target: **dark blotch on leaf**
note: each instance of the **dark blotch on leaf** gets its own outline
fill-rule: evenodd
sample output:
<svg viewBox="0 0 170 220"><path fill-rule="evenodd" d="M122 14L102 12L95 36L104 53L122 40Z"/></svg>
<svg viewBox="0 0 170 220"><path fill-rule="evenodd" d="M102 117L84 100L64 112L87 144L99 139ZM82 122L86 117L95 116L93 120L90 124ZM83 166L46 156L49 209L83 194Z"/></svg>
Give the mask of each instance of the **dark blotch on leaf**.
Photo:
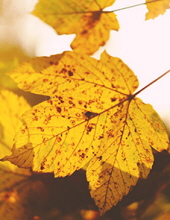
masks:
<svg viewBox="0 0 170 220"><path fill-rule="evenodd" d="M85 30L84 30L80 33L83 35L87 33L89 31Z"/></svg>
<svg viewBox="0 0 170 220"><path fill-rule="evenodd" d="M88 111L85 113L86 118L89 119L90 119L98 115L98 113L95 113Z"/></svg>
<svg viewBox="0 0 170 220"><path fill-rule="evenodd" d="M57 112L60 113L61 113L61 109L62 110L60 107L56 107Z"/></svg>
<svg viewBox="0 0 170 220"><path fill-rule="evenodd" d="M44 84L46 82L48 82L48 79L43 79Z"/></svg>
<svg viewBox="0 0 170 220"><path fill-rule="evenodd" d="M68 74L69 76L73 76L74 75L72 71L68 71Z"/></svg>
<svg viewBox="0 0 170 220"><path fill-rule="evenodd" d="M111 102L117 101L116 100L116 98L111 98Z"/></svg>
<svg viewBox="0 0 170 220"><path fill-rule="evenodd" d="M61 73L66 73L67 71L64 67L61 71Z"/></svg>
<svg viewBox="0 0 170 220"><path fill-rule="evenodd" d="M102 13L102 11L96 11L94 12L93 12L91 17L93 22L101 20L100 19L100 17Z"/></svg>
<svg viewBox="0 0 170 220"><path fill-rule="evenodd" d="M91 132L93 128L93 127L89 125L88 127L87 125L86 131L87 129L87 133Z"/></svg>

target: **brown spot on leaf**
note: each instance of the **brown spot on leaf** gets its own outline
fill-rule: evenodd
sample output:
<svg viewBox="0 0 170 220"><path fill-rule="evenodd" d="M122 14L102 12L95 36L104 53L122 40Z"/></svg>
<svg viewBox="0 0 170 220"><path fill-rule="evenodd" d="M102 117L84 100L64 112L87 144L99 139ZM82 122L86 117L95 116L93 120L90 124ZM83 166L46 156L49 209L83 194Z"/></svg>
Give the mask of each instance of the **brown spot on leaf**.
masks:
<svg viewBox="0 0 170 220"><path fill-rule="evenodd" d="M51 100L47 100L47 104L48 103L52 105L53 103L53 101Z"/></svg>
<svg viewBox="0 0 170 220"><path fill-rule="evenodd" d="M95 113L88 111L84 114L87 120L88 120L98 115L98 113Z"/></svg>
<svg viewBox="0 0 170 220"><path fill-rule="evenodd" d="M38 129L42 132L44 132L44 128L42 127L37 127L37 129Z"/></svg>
<svg viewBox="0 0 170 220"><path fill-rule="evenodd" d="M91 16L90 22L94 22L93 23L100 20L100 18L102 11L95 11L97 12L93 12Z"/></svg>
<svg viewBox="0 0 170 220"><path fill-rule="evenodd" d="M80 33L83 35L87 33L89 31L85 30L84 30Z"/></svg>
<svg viewBox="0 0 170 220"><path fill-rule="evenodd" d="M100 140L100 139L104 138L104 135L100 135L98 139Z"/></svg>
<svg viewBox="0 0 170 220"><path fill-rule="evenodd" d="M45 169L46 164L45 164L47 161L46 157L41 164L40 169L43 170Z"/></svg>
<svg viewBox="0 0 170 220"><path fill-rule="evenodd" d="M75 104L70 100L69 99L69 104L73 104L71 105Z"/></svg>
<svg viewBox="0 0 170 220"><path fill-rule="evenodd" d="M61 151L60 150L56 150L55 154L56 153L57 154L61 154Z"/></svg>
<svg viewBox="0 0 170 220"><path fill-rule="evenodd" d="M70 120L70 122L72 125L73 127L75 124L75 120Z"/></svg>
<svg viewBox="0 0 170 220"><path fill-rule="evenodd" d="M43 79L44 84L46 82L48 82L48 79Z"/></svg>
<svg viewBox="0 0 170 220"><path fill-rule="evenodd" d="M67 71L64 67L61 71L61 73L66 73Z"/></svg>
<svg viewBox="0 0 170 220"><path fill-rule="evenodd" d="M40 169L43 170L45 169L44 164L41 164Z"/></svg>
<svg viewBox="0 0 170 220"><path fill-rule="evenodd" d="M95 124L94 123L89 123L91 124L87 125L86 129L88 135L90 131L91 132L94 128L95 130Z"/></svg>
<svg viewBox="0 0 170 220"><path fill-rule="evenodd" d="M57 112L60 113L61 113L62 109L60 107L56 107Z"/></svg>
<svg viewBox="0 0 170 220"><path fill-rule="evenodd" d="M25 129L22 129L21 132L23 135L25 133Z"/></svg>
<svg viewBox="0 0 170 220"><path fill-rule="evenodd" d="M105 41L102 41L100 44L100 46L104 46L105 45Z"/></svg>
<svg viewBox="0 0 170 220"><path fill-rule="evenodd" d="M111 83L111 87L113 88L116 88L113 83L112 85Z"/></svg>
<svg viewBox="0 0 170 220"><path fill-rule="evenodd" d="M86 154L84 153L83 152L80 156L81 158L85 158Z"/></svg>
<svg viewBox="0 0 170 220"><path fill-rule="evenodd" d="M68 71L68 74L69 76L73 76L74 75L72 71Z"/></svg>
<svg viewBox="0 0 170 220"><path fill-rule="evenodd" d="M111 98L111 102L117 101L116 100L116 98Z"/></svg>
<svg viewBox="0 0 170 220"><path fill-rule="evenodd" d="M38 117L36 116L31 120L36 121L38 121Z"/></svg>
<svg viewBox="0 0 170 220"><path fill-rule="evenodd" d="M96 158L100 161L101 159L102 161L102 156L100 156Z"/></svg>
<svg viewBox="0 0 170 220"><path fill-rule="evenodd" d="M60 142L62 141L62 138L57 136L56 139L59 143Z"/></svg>
<svg viewBox="0 0 170 220"><path fill-rule="evenodd" d="M59 97L56 97L59 99L60 103L64 103L63 99L60 95Z"/></svg>

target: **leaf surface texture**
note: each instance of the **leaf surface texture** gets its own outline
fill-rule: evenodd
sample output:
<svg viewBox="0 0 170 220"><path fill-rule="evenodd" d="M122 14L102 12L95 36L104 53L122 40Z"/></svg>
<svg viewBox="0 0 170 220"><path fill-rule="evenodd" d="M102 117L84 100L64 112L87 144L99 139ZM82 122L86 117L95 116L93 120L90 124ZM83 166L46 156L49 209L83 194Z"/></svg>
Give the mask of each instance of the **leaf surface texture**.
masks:
<svg viewBox="0 0 170 220"><path fill-rule="evenodd" d="M87 178L89 182L91 194L99 208L102 215L125 196L135 184L139 178L146 178L152 166L153 162L152 148L160 152L168 147L168 138L165 127L159 116L154 110L151 105L143 103L140 99L133 95L138 86L138 81L132 70L118 58L112 57L105 52L101 56L100 61L89 57L85 55L80 55L74 52L66 52L62 54L49 57L37 58L22 65L14 72L11 75L21 88L34 93L51 96L49 100L41 103L35 106L23 115L23 125L17 134L15 140L15 148L12 155L4 158L21 167L31 168L35 171L42 172L54 172L56 177L63 177L71 174L75 171L82 168L86 165L87 169Z"/></svg>

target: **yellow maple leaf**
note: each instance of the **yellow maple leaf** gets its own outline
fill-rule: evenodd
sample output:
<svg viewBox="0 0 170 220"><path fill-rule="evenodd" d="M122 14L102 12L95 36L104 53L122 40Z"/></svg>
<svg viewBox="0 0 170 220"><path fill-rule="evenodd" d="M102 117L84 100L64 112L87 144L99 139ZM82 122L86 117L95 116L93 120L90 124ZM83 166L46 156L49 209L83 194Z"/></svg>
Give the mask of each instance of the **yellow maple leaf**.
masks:
<svg viewBox="0 0 170 220"><path fill-rule="evenodd" d="M0 90L0 101L1 105L0 112L0 147L1 149L0 154L0 158L11 154L11 149L13 145L13 140L16 132L20 127L22 123L20 121L21 116L24 112L30 108L30 106L27 102L23 97L20 97L12 92L7 90Z"/></svg>
<svg viewBox="0 0 170 220"><path fill-rule="evenodd" d="M110 30L118 30L119 26L118 22L114 13L109 13L103 12L103 9L107 7L112 5L116 0L109 0L105 1L101 0L90 0L86 1L80 0L81 1L73 0L70 1L66 0L50 0L48 1L44 0L40 0L35 9L33 13L34 14L50 25L55 28L58 34L76 34L76 36L71 45L71 46L75 51L85 53L90 55L97 51L99 47L104 45L109 38Z"/></svg>
<svg viewBox="0 0 170 220"><path fill-rule="evenodd" d="M146 14L146 20L151 19L153 19L157 17L162 14L163 15L166 11L166 10L170 8L170 0L157 0L153 1L149 0L146 0L146 3L148 11Z"/></svg>
<svg viewBox="0 0 170 220"><path fill-rule="evenodd" d="M138 86L138 81L131 69L118 58L112 57L105 52L101 55L100 61L94 59L85 55L80 55L74 52L66 52L62 54L49 57L36 58L24 64L11 74L21 88L30 91L34 93L52 96L50 100L46 101L35 106L23 115L23 125L17 134L12 155L4 158L21 167L31 167L34 171L43 172L54 172L56 177L63 177L72 173L88 164L87 169L87 178L90 184L90 188L91 194L99 208L102 215L125 196L135 184L139 178L146 178L152 166L153 162L152 148L158 151L161 151L168 148L168 137L165 126L158 115L149 104L144 104L139 98L135 98L138 93L133 94Z"/></svg>

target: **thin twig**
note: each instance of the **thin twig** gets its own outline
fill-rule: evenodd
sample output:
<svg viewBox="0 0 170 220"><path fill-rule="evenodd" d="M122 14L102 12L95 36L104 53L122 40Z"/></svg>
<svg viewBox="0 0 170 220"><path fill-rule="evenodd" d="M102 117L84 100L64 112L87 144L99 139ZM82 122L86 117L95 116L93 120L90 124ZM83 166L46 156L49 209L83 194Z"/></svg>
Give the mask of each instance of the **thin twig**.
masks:
<svg viewBox="0 0 170 220"><path fill-rule="evenodd" d="M159 1L165 1L163 0L152 0L148 2L147 2L134 5L125 7L123 8L116 9L109 11L103 11L103 13L107 13L119 11L132 8L135 7L136 7L148 4Z"/></svg>
<svg viewBox="0 0 170 220"><path fill-rule="evenodd" d="M147 88L151 85L153 84L160 79L166 75L170 72L170 70L167 71L163 74L151 82L141 89L134 94L133 97L137 96L137 95Z"/></svg>

